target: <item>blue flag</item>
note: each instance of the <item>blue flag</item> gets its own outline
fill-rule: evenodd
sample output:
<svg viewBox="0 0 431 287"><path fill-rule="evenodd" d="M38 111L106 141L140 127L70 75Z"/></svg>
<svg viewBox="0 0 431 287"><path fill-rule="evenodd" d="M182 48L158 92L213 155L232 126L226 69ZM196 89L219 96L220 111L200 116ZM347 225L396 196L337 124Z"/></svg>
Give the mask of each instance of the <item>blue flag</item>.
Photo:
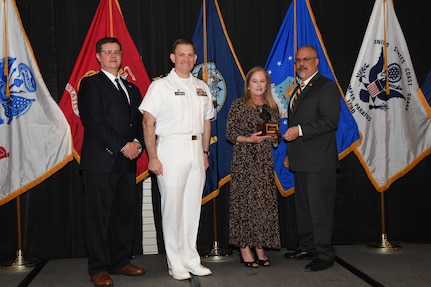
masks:
<svg viewBox="0 0 431 287"><path fill-rule="evenodd" d="M431 71L430 71L427 76L421 88L422 91L429 105L431 106Z"/></svg>
<svg viewBox="0 0 431 287"><path fill-rule="evenodd" d="M209 160L210 166L207 172L207 177L202 200L203 204L217 196L221 186L229 181L232 146L226 139L225 135L226 131L226 123L230 106L234 99L242 96L244 87L244 73L237 58L227 32L225 26L218 4L216 0L206 0L206 4L201 10L192 39L194 41L197 55L198 56L195 68L191 73L207 82L211 90L215 106L216 116L212 123L212 132L210 146L210 153ZM204 19L203 15L206 15L206 24L203 19Z"/></svg>
<svg viewBox="0 0 431 287"><path fill-rule="evenodd" d="M265 67L271 77L273 91L273 95L279 107L280 115L280 129L282 134L286 132L288 120L287 117L287 108L290 96L294 88L295 73L294 66L294 59L297 48L306 45L314 46L317 50L319 57L319 72L323 75L337 82L329 59L308 0L298 0L292 2L284 19L267 61ZM340 116L336 136L339 159L344 157L353 150L353 148L359 144L360 138L357 125L344 100L342 89L339 86L341 107ZM283 166L283 161L286 155L287 144L282 140L277 149L273 149L274 155L275 170L277 177L277 183L282 195L287 196L294 192L294 181L293 174Z"/></svg>

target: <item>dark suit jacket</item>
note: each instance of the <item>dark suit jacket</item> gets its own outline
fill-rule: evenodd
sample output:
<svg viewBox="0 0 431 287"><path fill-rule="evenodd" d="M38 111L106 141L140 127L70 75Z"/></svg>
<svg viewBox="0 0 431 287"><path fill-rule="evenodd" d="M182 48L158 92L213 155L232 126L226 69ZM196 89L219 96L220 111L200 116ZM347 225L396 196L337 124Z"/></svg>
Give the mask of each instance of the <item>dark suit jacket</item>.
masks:
<svg viewBox="0 0 431 287"><path fill-rule="evenodd" d="M136 171L136 160L130 160L123 156L120 150L124 147L127 142L132 141L136 138L142 146L144 145L142 126L142 115L138 108L142 98L138 88L133 84L127 81L123 80L128 92L130 100L130 108L123 96L116 87L104 73L100 71L99 73L82 79L78 94L78 104L80 117L84 127L84 134L80 165L81 169L96 171L107 172Z"/></svg>
<svg viewBox="0 0 431 287"><path fill-rule="evenodd" d="M338 160L335 132L337 128L340 110L340 93L336 84L331 80L317 73L310 81L300 94L297 101L293 112L289 111L288 120L289 127L299 125L302 127L303 136L298 138L294 141L288 143L287 154L288 156L290 169L293 171L305 172L310 171L319 171L331 169L336 169Z"/></svg>

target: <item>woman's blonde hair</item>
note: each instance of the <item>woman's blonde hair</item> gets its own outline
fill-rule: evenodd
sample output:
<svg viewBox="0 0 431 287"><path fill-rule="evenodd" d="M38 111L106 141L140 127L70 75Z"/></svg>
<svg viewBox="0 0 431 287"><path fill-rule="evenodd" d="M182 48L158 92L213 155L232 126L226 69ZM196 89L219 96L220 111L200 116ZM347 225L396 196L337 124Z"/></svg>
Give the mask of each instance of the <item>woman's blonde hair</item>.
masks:
<svg viewBox="0 0 431 287"><path fill-rule="evenodd" d="M254 108L257 108L252 99L252 97L251 93L249 89L249 83L253 74L259 71L260 71L264 72L266 80L266 87L264 97L266 104L270 107L271 111L272 112L276 112L278 111L278 107L273 98L271 90L271 82L270 77L266 70L261 66L255 66L249 70L246 76L246 80L244 83L244 98L247 106Z"/></svg>

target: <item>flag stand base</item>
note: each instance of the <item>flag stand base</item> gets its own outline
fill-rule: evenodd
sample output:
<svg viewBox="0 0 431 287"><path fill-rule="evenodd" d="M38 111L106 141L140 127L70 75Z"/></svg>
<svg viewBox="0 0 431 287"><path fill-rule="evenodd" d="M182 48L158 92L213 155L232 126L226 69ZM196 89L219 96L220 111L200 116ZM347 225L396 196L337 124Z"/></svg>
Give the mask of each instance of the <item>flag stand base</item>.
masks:
<svg viewBox="0 0 431 287"><path fill-rule="evenodd" d="M214 262L219 262L232 260L232 252L230 251L221 250L219 247L218 241L213 241L213 247L211 251L207 254L201 256L203 261Z"/></svg>
<svg viewBox="0 0 431 287"><path fill-rule="evenodd" d="M1 267L7 269L23 269L29 267L33 267L38 264L36 263L38 262L32 262L25 260L23 256L22 257L22 252L23 251L19 250L17 252L17 258L14 260L9 262L3 263L2 263Z"/></svg>
<svg viewBox="0 0 431 287"><path fill-rule="evenodd" d="M368 244L368 247L379 253L390 253L398 251L401 249L401 246L396 244L391 244L387 239L387 238L386 234L382 234L382 238L381 241L374 244Z"/></svg>

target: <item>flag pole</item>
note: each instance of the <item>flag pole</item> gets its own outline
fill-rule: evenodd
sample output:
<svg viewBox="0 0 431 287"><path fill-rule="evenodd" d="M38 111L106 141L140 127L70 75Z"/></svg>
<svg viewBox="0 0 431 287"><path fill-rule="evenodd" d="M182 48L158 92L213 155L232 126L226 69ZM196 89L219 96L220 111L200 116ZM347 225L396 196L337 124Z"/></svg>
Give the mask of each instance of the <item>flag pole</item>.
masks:
<svg viewBox="0 0 431 287"><path fill-rule="evenodd" d="M380 241L374 244L369 244L369 247L374 248L376 252L381 252L385 253L389 252L398 251L402 246L391 244L387 239L385 224L385 210L384 195L385 191L382 191L380 196L381 204L380 203L381 209L381 226L382 232ZM383 26L384 41L385 45L383 45L384 61L384 67L386 83L386 87L385 88L387 96L390 94L389 89L388 82L389 84L388 77L387 52L387 44L386 46L387 40L386 36L387 24L387 16L386 1L388 0L383 0L382 2L384 14L384 21L383 19L384 27Z"/></svg>
<svg viewBox="0 0 431 287"><path fill-rule="evenodd" d="M381 191L383 192L380 192L381 196L381 226L382 230L381 239L379 242L372 244L368 244L369 247L375 249L373 250L379 252L383 253L387 253L397 251L401 249L401 245L394 245L390 243L387 239L387 237L385 225L385 212L384 195L385 191Z"/></svg>
<svg viewBox="0 0 431 287"><path fill-rule="evenodd" d="M35 266L38 262L30 262L24 259L22 252L22 242L21 221L20 200L20 198L19 194L16 198L17 212L17 221L18 243L18 247L17 256L15 260L13 260L6 262L2 264L2 268L13 269L22 269L27 267L31 267Z"/></svg>
<svg viewBox="0 0 431 287"><path fill-rule="evenodd" d="M212 261L216 262L225 261L230 258L231 252L229 251L221 250L219 247L217 227L217 208L216 199L215 196L212 200L213 213L213 248L209 253L202 256L203 260L208 261ZM203 80L208 83L208 64L207 43L207 27L206 23L207 18L206 7L206 0L202 0L203 28L203 35L204 69ZM215 100L214 104L216 105L217 103Z"/></svg>
<svg viewBox="0 0 431 287"><path fill-rule="evenodd" d="M383 53L385 78L385 83L386 81L385 87L385 91L387 96L391 95L390 94L389 82L388 77L388 70L387 51L387 11L386 6L387 8L386 1L387 0L383 0L383 6L384 22L383 20L384 26L384 38Z"/></svg>
<svg viewBox="0 0 431 287"><path fill-rule="evenodd" d="M207 84L208 80L208 62L207 43L207 35L206 16L207 16L206 11L206 0L203 0L202 9L203 19L203 56L204 70L203 79Z"/></svg>
<svg viewBox="0 0 431 287"><path fill-rule="evenodd" d="M22 242L21 223L20 200L19 194L16 198L17 214L17 221L18 243L18 247L17 256L15 259L1 264L1 268L9 268L14 269L27 267L31 267L37 264L33 262L29 262L25 260L22 254ZM8 77L9 73L8 68L9 68L8 59L7 24L7 9L4 9L4 21L3 25L4 29L4 37L5 59L5 63L3 71L4 76L6 79L6 83L8 83ZM9 98L10 96L10 91L9 86L10 85L6 84L6 97ZM5 0L3 0L4 6L7 4Z"/></svg>
<svg viewBox="0 0 431 287"><path fill-rule="evenodd" d="M219 248L218 236L217 225L217 210L216 197L212 199L213 215L213 247L211 251L209 253L202 256L202 259L206 261L217 262L232 260L230 255L233 253L230 251L223 250Z"/></svg>
<svg viewBox="0 0 431 287"><path fill-rule="evenodd" d="M5 56L4 58L5 60L3 72L7 84L7 78L9 74L8 67L9 69L8 58L8 52L7 33L7 9L4 9L4 21L3 25L4 29L3 34L4 32L4 41ZM10 94L9 85L6 85L6 98L10 98ZM4 5L5 7L7 3L3 0Z"/></svg>
<svg viewBox="0 0 431 287"><path fill-rule="evenodd" d="M293 27L294 34L294 38L293 42L294 48L293 46L294 55L295 57L298 48L297 37L297 11L296 6L297 2L298 1L294 0L294 29ZM296 65L293 65L294 70L293 73L294 76L293 85L294 83L293 88L296 88L297 83L296 76Z"/></svg>

